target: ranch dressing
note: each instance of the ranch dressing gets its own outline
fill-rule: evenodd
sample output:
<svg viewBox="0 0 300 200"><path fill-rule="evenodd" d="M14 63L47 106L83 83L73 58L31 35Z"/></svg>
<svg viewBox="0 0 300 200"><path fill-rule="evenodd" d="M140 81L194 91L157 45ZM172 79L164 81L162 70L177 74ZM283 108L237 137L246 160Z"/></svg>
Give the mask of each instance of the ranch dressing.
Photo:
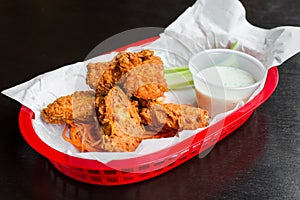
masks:
<svg viewBox="0 0 300 200"><path fill-rule="evenodd" d="M246 88L256 83L257 82L253 76L248 72L244 70L235 67L215 66L201 70L197 75L197 79L194 79L194 82L196 90L197 99L199 107L200 107L209 111L211 116L213 116L219 113L227 111L233 109L240 100L247 101L250 95Z"/></svg>

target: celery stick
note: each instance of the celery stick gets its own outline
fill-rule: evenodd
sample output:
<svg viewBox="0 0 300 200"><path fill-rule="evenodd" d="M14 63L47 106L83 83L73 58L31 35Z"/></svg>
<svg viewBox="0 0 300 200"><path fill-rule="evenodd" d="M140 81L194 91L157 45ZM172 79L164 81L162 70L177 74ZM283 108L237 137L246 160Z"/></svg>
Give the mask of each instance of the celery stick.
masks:
<svg viewBox="0 0 300 200"><path fill-rule="evenodd" d="M231 50L236 50L237 49L239 44L238 41L236 41L231 48Z"/></svg>
<svg viewBox="0 0 300 200"><path fill-rule="evenodd" d="M233 55L230 56L223 60L216 63L216 65L225 66L229 66L233 67L238 66L238 62L235 56ZM238 47L238 41L236 41L231 48L231 50L236 50Z"/></svg>
<svg viewBox="0 0 300 200"><path fill-rule="evenodd" d="M166 74L171 73L184 71L188 71L189 69L189 67L187 66L183 66L183 67L169 68L165 69L165 72Z"/></svg>
<svg viewBox="0 0 300 200"><path fill-rule="evenodd" d="M167 83L169 89L174 89L189 86L193 85L193 79L192 75L189 70L187 70L183 71L170 73L166 73L165 76Z"/></svg>
<svg viewBox="0 0 300 200"><path fill-rule="evenodd" d="M189 67L187 66L183 66L181 67L171 68L165 69L165 76L168 86L169 89L178 89L183 87L192 86L193 86L193 79L192 75L189 70ZM218 63L218 65L234 65L236 61L236 59L232 57L229 57L229 58L223 61ZM231 48L231 50L235 50L237 49L239 44L238 41L236 41Z"/></svg>

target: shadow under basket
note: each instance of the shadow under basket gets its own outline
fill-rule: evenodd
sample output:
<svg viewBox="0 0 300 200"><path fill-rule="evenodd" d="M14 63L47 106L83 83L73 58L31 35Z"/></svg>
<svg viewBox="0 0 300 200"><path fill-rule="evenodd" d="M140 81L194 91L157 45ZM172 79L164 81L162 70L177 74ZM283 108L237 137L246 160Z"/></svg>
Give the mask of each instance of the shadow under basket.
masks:
<svg viewBox="0 0 300 200"><path fill-rule="evenodd" d="M263 90L249 102L229 115L223 120L216 123L175 145L153 153L134 158L119 160L113 160L105 164L95 160L85 159L72 156L56 150L44 143L37 135L33 127L32 121L34 118L34 113L28 108L22 105L19 115L19 124L21 132L24 138L30 146L42 155L49 159L53 166L66 175L74 179L87 183L99 185L119 185L128 184L145 180L162 174L170 170L205 151L227 136L244 123L250 117L254 110L267 100L273 93L278 83L279 76L277 67L273 67L268 70L267 78ZM116 50L117 51L125 50L129 47L142 45L156 40L159 37L154 37L134 43Z"/></svg>

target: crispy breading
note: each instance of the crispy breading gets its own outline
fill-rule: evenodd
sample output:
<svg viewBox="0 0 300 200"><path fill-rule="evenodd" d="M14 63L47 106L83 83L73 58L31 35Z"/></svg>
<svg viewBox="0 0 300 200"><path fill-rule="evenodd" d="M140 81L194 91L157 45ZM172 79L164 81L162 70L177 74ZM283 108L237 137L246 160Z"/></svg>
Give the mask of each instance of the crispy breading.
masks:
<svg viewBox="0 0 300 200"><path fill-rule="evenodd" d="M57 99L52 103L49 104L46 108L42 109L41 114L42 117L46 122L54 124L60 124L65 122L71 125L75 121L88 122L96 116L95 109L95 95L94 91L78 91L70 95L64 96Z"/></svg>
<svg viewBox="0 0 300 200"><path fill-rule="evenodd" d="M64 122L68 124L65 128L70 128L69 139L65 130L62 136L80 150L84 151L107 151L114 152L135 151L143 139L171 137L175 136L180 130L188 130L200 128L207 126L209 118L207 111L187 105L183 105L171 103L162 103L164 92L168 91L166 80L164 77L164 69L162 61L158 56L154 56L154 52L149 50L145 50L135 53L121 52L116 55L113 60L108 62L90 63L87 67L88 73L85 81L94 91L88 91L76 92L71 95L60 97L41 111L41 115L46 122L59 124Z"/></svg>
<svg viewBox="0 0 300 200"><path fill-rule="evenodd" d="M133 95L139 98L150 99L155 99L163 95L164 92L168 91L167 85L164 76L164 69L162 61L159 56L154 56L154 52L149 50L143 50L139 52L121 52L116 55L113 60L105 63L102 62L98 63L92 63L88 64L87 69L88 71L86 79L87 84L92 88L95 89L98 95L104 96L108 93L110 89L116 85L118 85L124 88L127 95L131 96Z"/></svg>
<svg viewBox="0 0 300 200"><path fill-rule="evenodd" d="M203 109L187 105L182 104L180 107L182 111L182 129L185 130L194 130L198 128L203 128L209 125L209 115L208 111Z"/></svg>
<svg viewBox="0 0 300 200"><path fill-rule="evenodd" d="M164 96L164 92L168 91L166 80L164 76L164 68L162 63L156 63L152 64L145 64L139 65L122 76L119 82L126 92L127 96L133 96L137 98L148 100L153 100L158 98Z"/></svg>
<svg viewBox="0 0 300 200"><path fill-rule="evenodd" d="M158 104L154 103L156 104L152 104L150 108L145 108L141 109L140 115L144 123L148 125L147 130L155 131L159 132L160 131L165 131L163 132L170 131L179 130L181 127L182 119L181 121L182 112L179 104Z"/></svg>
<svg viewBox="0 0 300 200"><path fill-rule="evenodd" d="M143 134L145 130L138 113L138 106L137 101L131 101L119 87L115 86L108 93L105 97L99 96L96 103L98 109L101 109L99 116L100 120L92 120L83 123L73 120L69 120L66 122L70 124L70 139L66 139L74 144L79 150L86 151L108 151L113 152L134 151L138 146L142 140ZM71 95L69 96L60 98L55 102L65 103L66 100L70 101ZM77 97L79 95L73 95Z"/></svg>
<svg viewBox="0 0 300 200"><path fill-rule="evenodd" d="M98 83L99 80L103 73L110 64L110 62L100 62L96 63L89 63L87 66L87 71L86 82L92 89L96 90Z"/></svg>
<svg viewBox="0 0 300 200"><path fill-rule="evenodd" d="M205 110L187 105L168 103L165 104L153 103L150 107L141 109L140 114L143 123L147 125L146 128L149 131L159 133L166 133L171 132L175 135L178 131L185 130L191 130L205 127L209 124L208 120L209 120L208 112Z"/></svg>
<svg viewBox="0 0 300 200"><path fill-rule="evenodd" d="M143 134L145 130L141 124L141 120L139 115L137 106L131 102L129 98L126 95L119 87L116 86L112 88L104 99L105 108L101 120L101 125L104 131L104 135L102 137L101 148L107 151L134 151L140 143L142 139Z"/></svg>

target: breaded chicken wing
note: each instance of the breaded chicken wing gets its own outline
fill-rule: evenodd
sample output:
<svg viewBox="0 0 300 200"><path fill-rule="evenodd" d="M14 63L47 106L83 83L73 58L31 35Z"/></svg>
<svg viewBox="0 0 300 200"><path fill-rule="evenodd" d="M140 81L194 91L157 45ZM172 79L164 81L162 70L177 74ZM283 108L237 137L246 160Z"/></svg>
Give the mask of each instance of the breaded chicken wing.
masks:
<svg viewBox="0 0 300 200"><path fill-rule="evenodd" d="M96 63L89 63L87 66L87 71L86 82L92 89L96 90L98 85L98 82L103 74L103 73L107 68L111 64L113 63L109 62L98 62Z"/></svg>
<svg viewBox="0 0 300 200"><path fill-rule="evenodd" d="M45 121L49 123L61 123L66 122L70 127L70 133L68 138L65 134L64 137L65 139L75 145L74 146L83 151L134 151L140 143L145 130L141 122L138 112L138 108L136 103L132 102L120 88L116 86L111 89L105 97L101 97L96 104L100 107L97 108L102 110L99 116L102 120L95 120L95 99L94 92L75 92L74 94L62 97L59 98L42 110L42 116Z"/></svg>
<svg viewBox="0 0 300 200"><path fill-rule="evenodd" d="M166 80L164 77L164 69L162 61L158 56L154 56L154 52L149 50L145 50L136 53L126 52L121 52L112 60L108 62L88 63L86 82L94 91L86 91L76 92L68 96L60 97L41 111L41 115L44 120L49 123L55 124L68 123L62 137L66 140L82 151L103 151L116 152L135 151L143 139L170 137L174 136L180 131L200 128L208 125L208 112L199 108L190 106L171 103L164 104L161 102L164 92L168 91Z"/></svg>
<svg viewBox="0 0 300 200"><path fill-rule="evenodd" d="M54 124L60 124L65 122L69 124L75 123L73 121L87 122L91 120L96 116L95 109L95 95L94 91L78 91L70 95L64 96L57 99L52 103L47 106L46 108L42 109L41 114L42 117L46 122Z"/></svg>
<svg viewBox="0 0 300 200"><path fill-rule="evenodd" d="M141 120L136 105L132 104L130 100L126 95L119 87L115 86L109 91L107 95L104 99L105 108L103 108L104 114L101 119L101 125L104 131L100 145L101 148L107 151L134 151L140 143L142 139L143 134L145 130L141 124Z"/></svg>
<svg viewBox="0 0 300 200"><path fill-rule="evenodd" d="M127 95L146 100L154 100L165 95L163 93L168 91L166 80L164 76L164 68L162 63L159 64L155 63L153 64L142 64L137 66L133 69L123 75L119 82L126 92Z"/></svg>
<svg viewBox="0 0 300 200"><path fill-rule="evenodd" d="M148 108L142 108L140 114L143 123L147 125L146 128L148 131L155 132L163 136L168 133L173 133L173 137L178 131L185 130L191 130L204 127L209 124L208 119L209 121L208 112L205 110L187 105L183 105L170 103L164 104L154 103Z"/></svg>
<svg viewBox="0 0 300 200"><path fill-rule="evenodd" d="M138 98L151 99L155 99L163 95L164 92L168 91L167 85L164 76L164 70L162 61L159 56L154 56L154 52L149 50L142 50L141 52L137 52L133 53L129 52L121 52L115 56L114 60L104 63L92 63L88 64L87 69L88 71L86 81L89 86L93 89L95 89L98 95L104 96L108 93L110 89L116 85L123 87L127 95L132 96L132 95Z"/></svg>

